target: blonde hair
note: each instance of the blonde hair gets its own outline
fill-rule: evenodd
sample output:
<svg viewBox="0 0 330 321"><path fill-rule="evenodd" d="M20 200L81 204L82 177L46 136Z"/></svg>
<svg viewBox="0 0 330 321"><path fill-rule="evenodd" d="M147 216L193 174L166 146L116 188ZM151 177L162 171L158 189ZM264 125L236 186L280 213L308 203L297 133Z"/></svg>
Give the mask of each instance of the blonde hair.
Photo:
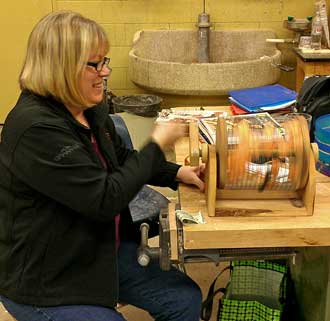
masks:
<svg viewBox="0 0 330 321"><path fill-rule="evenodd" d="M49 14L40 20L31 33L28 41L28 45L25 60L20 74L19 81L22 90L26 89L42 96L47 96L51 95L66 105L78 107L87 107L88 103L81 94L79 88L79 80L91 53L105 55L109 49L109 43L104 29L94 21L84 17L77 13L66 11L60 11Z"/></svg>

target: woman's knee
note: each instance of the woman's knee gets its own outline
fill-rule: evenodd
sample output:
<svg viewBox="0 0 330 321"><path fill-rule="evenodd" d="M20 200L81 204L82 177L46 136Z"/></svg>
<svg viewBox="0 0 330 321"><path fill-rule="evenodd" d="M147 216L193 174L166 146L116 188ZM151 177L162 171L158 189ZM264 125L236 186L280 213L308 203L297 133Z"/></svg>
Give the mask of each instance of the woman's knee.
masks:
<svg viewBox="0 0 330 321"><path fill-rule="evenodd" d="M178 293L180 305L180 308L185 309L190 309L194 307L199 310L201 305L202 299L202 295L201 290L198 285L194 282L192 281L190 285L182 290L180 288L180 292Z"/></svg>
<svg viewBox="0 0 330 321"><path fill-rule="evenodd" d="M198 321L200 313L202 300L202 295L201 291L199 287L192 279L186 278L183 285L178 286L175 296L172 300L176 301L175 307L172 311L176 312L172 315L179 316L179 319L173 318L173 320L190 321Z"/></svg>

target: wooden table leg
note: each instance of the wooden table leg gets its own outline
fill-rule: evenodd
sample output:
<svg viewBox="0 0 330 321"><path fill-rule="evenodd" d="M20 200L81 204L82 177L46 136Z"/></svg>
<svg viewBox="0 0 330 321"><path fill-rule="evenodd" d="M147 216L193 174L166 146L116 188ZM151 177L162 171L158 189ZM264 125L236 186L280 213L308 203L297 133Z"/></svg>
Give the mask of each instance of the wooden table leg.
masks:
<svg viewBox="0 0 330 321"><path fill-rule="evenodd" d="M299 57L297 57L296 76L296 91L299 92L300 90L305 77L307 77L315 75L330 75L330 61L305 61L303 60Z"/></svg>
<svg viewBox="0 0 330 321"><path fill-rule="evenodd" d="M296 320L315 321L327 321L330 317L330 247L312 247L310 248L300 248L298 256L296 258L296 264L291 266L291 271L295 286L295 290L297 298L298 308L296 312L299 316Z"/></svg>
<svg viewBox="0 0 330 321"><path fill-rule="evenodd" d="M296 91L299 92L305 77L304 64L304 63L298 56L297 58L296 75Z"/></svg>

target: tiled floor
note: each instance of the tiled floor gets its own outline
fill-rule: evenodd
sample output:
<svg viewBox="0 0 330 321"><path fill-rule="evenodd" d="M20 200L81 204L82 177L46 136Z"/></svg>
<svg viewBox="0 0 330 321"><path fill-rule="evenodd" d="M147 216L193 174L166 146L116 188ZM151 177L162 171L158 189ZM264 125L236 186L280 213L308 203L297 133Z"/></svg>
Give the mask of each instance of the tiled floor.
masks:
<svg viewBox="0 0 330 321"><path fill-rule="evenodd" d="M222 267L216 266L212 263L190 263L186 264L187 272L199 285L201 287L204 297L206 296L209 286ZM125 317L129 321L152 321L153 319L146 312L129 305L126 305L119 310ZM5 310L0 303L0 321L15 321ZM227 277L226 275L217 282L217 287L221 287L225 285L227 281ZM216 319L217 297L214 302L213 312L212 316L211 321L215 321Z"/></svg>

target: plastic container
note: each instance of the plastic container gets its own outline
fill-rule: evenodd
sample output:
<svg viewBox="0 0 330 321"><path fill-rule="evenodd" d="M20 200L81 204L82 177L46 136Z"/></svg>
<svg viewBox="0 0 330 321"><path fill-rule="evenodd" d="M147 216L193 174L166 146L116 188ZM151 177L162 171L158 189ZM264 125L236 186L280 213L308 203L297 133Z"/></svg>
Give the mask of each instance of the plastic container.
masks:
<svg viewBox="0 0 330 321"><path fill-rule="evenodd" d="M321 49L321 44L323 28L321 20L319 11L317 11L315 16L312 22L311 39L311 48L317 50Z"/></svg>
<svg viewBox="0 0 330 321"><path fill-rule="evenodd" d="M319 161L320 161L325 164L330 164L330 114L326 114L316 119L315 126L315 140L318 145L319 151Z"/></svg>
<svg viewBox="0 0 330 321"><path fill-rule="evenodd" d="M330 114L326 114L317 118L315 122L315 136L317 139L319 141L324 144L330 144Z"/></svg>
<svg viewBox="0 0 330 321"><path fill-rule="evenodd" d="M327 153L319 149L319 160L326 164L330 164L330 153Z"/></svg>
<svg viewBox="0 0 330 321"><path fill-rule="evenodd" d="M311 47L312 37L310 36L301 36L299 42L299 49L311 49Z"/></svg>
<svg viewBox="0 0 330 321"><path fill-rule="evenodd" d="M161 104L162 100L159 96L146 94L136 94L138 95L123 96L119 96L112 99L113 104L116 112L124 111L130 113L140 116L149 117L153 117L157 116L161 108Z"/></svg>
<svg viewBox="0 0 330 321"><path fill-rule="evenodd" d="M319 149L322 151L330 154L330 144L323 143L322 141L318 140L317 136L315 139L315 141L317 144Z"/></svg>
<svg viewBox="0 0 330 321"><path fill-rule="evenodd" d="M316 162L316 167L319 172L325 175L330 177L330 165L322 162L322 160L321 162L320 160Z"/></svg>

